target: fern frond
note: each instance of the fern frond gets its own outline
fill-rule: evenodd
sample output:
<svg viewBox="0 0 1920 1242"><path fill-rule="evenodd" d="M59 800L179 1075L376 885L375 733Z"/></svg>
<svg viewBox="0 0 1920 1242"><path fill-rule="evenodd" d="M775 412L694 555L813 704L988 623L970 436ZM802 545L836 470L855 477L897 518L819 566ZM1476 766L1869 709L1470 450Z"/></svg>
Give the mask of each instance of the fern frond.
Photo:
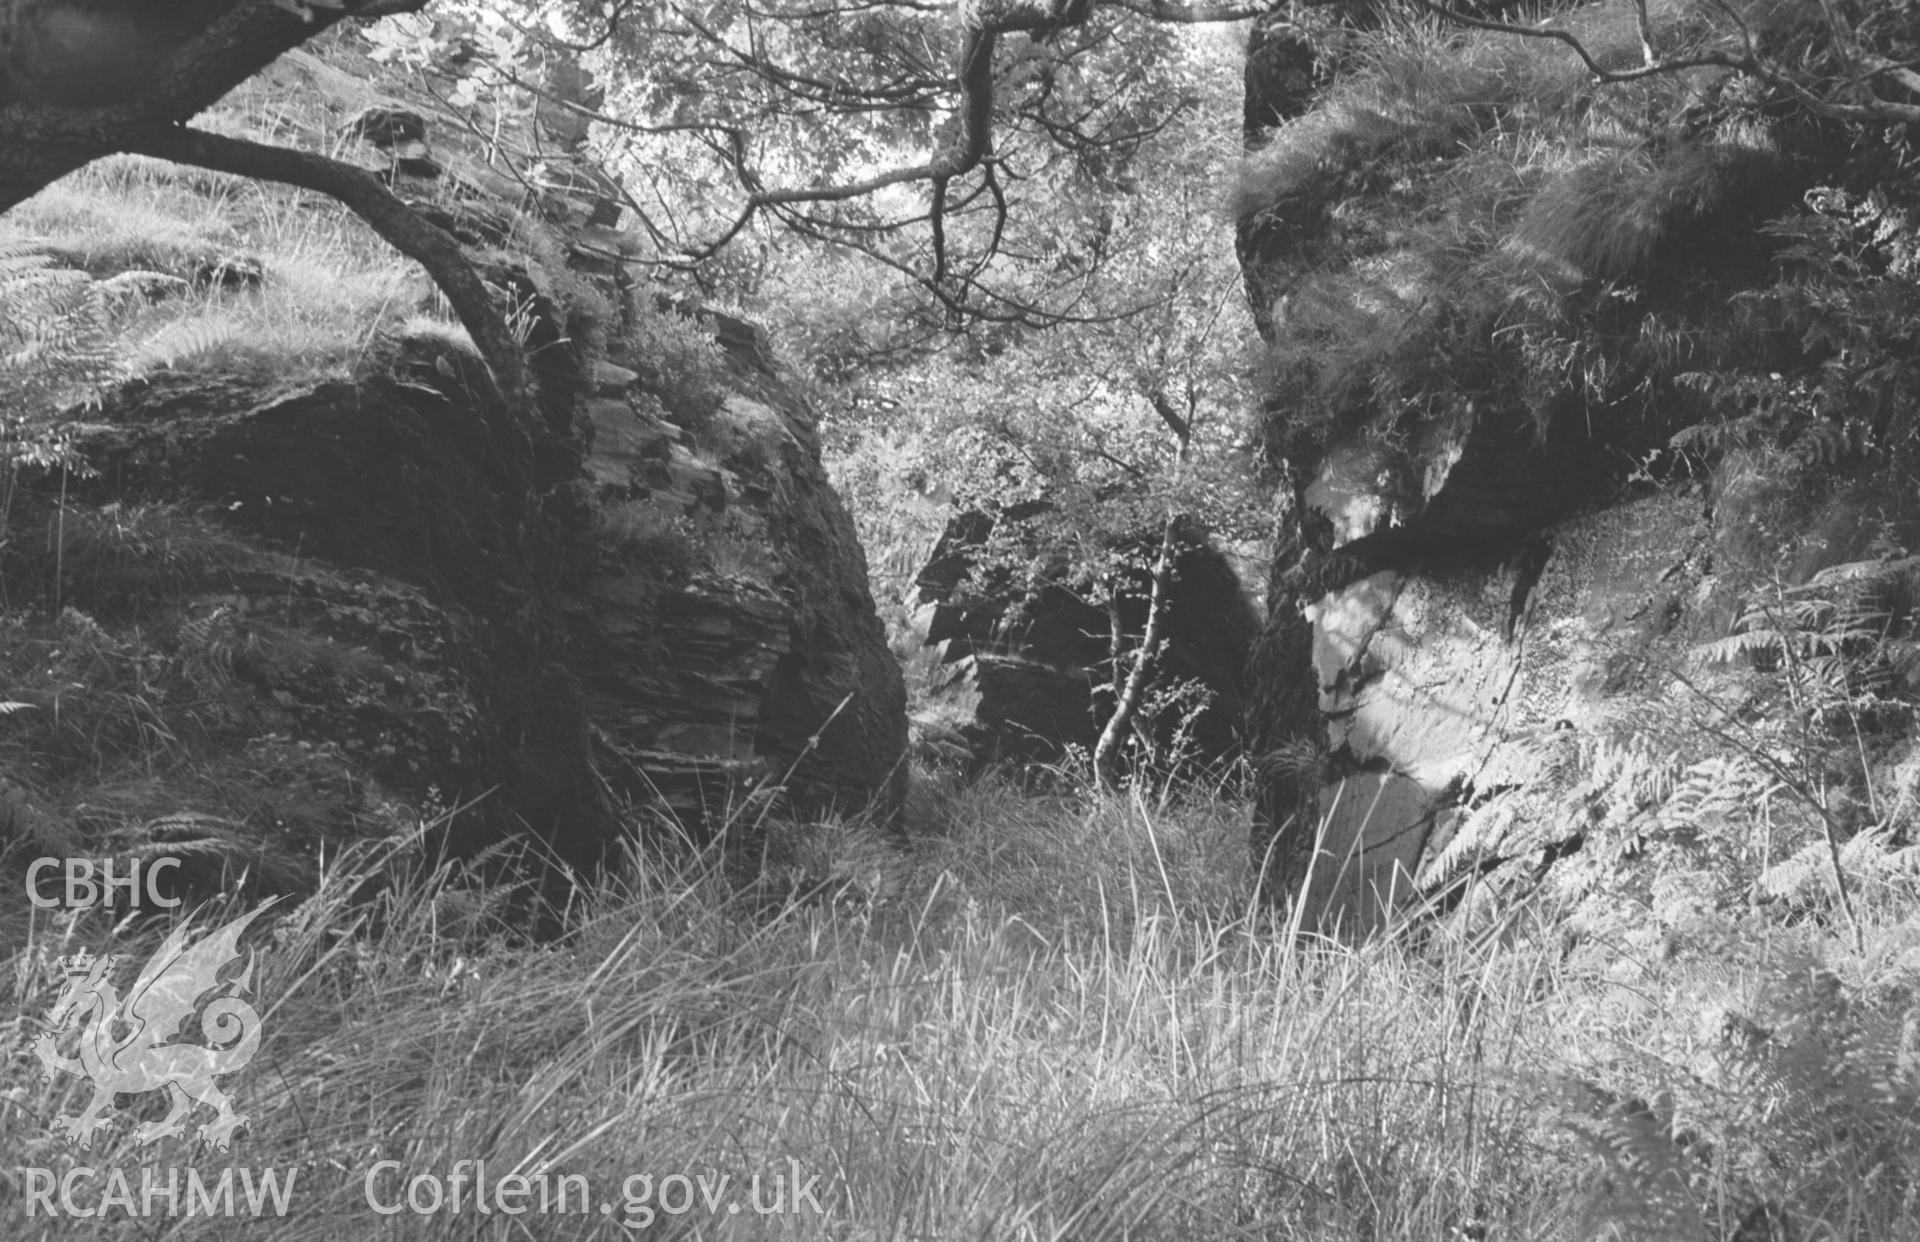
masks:
<svg viewBox="0 0 1920 1242"><path fill-rule="evenodd" d="M58 421L62 409L91 401L125 374L117 342L108 322L111 304L119 295L112 286L93 281L86 273L54 266L47 255L21 242L0 244L0 406L9 416L4 442L0 442L0 465L77 466Z"/></svg>
<svg viewBox="0 0 1920 1242"><path fill-rule="evenodd" d="M197 355L208 353L235 339L239 334L238 328L231 322L217 320L178 320L168 324L142 343L130 361L129 368L136 373L172 367Z"/></svg>
<svg viewBox="0 0 1920 1242"><path fill-rule="evenodd" d="M1699 645L1694 654L1705 663L1716 665L1732 664L1759 651L1780 651L1784 637L1778 632L1768 629L1740 631Z"/></svg>

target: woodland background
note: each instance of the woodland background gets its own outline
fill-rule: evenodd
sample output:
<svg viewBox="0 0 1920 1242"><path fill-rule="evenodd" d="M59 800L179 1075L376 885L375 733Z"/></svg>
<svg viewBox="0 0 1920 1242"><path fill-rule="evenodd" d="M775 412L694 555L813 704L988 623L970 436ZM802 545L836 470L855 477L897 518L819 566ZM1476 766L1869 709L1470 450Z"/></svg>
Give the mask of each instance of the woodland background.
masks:
<svg viewBox="0 0 1920 1242"><path fill-rule="evenodd" d="M85 1086L43 1081L28 1051L72 948L150 951L159 919L32 909L12 877L0 902L11 1033L0 1089L0 1210L21 1210L24 1168L293 1165L300 1181L284 1221L29 1221L33 1236L616 1236L620 1219L374 1218L361 1193L373 1161L588 1173L822 1173L825 1216L660 1214L643 1237L1897 1239L1919 1215L1916 662L1920 7L1909 0L1598 0L1584 4L1073 2L374 3L337 9L209 0L161 17L107 6L90 42L44 42L78 6L14 6L0 52L0 870L44 856L182 857L181 890L213 919L283 894L260 960L267 1043L234 1089L252 1120L229 1154L130 1138L161 1101L123 1096L120 1123L84 1153L47 1128Z"/></svg>

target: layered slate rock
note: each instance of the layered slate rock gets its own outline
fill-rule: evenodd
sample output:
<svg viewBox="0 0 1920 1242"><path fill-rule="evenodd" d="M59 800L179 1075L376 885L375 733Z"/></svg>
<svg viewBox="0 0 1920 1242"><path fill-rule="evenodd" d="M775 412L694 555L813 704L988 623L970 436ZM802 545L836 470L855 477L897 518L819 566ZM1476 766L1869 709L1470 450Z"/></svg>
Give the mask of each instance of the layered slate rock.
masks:
<svg viewBox="0 0 1920 1242"><path fill-rule="evenodd" d="M784 786L799 811L897 809L905 787L905 691L868 588L865 560L846 509L824 476L814 415L786 382L754 326L725 316L711 319L737 388L716 413L692 427L680 425L616 363L603 371L599 394L585 406L594 434L588 461L596 524L594 562L570 621L595 738L633 796L660 798L684 824L706 823L722 812L743 781Z"/></svg>
<svg viewBox="0 0 1920 1242"><path fill-rule="evenodd" d="M558 606L568 683L578 687L580 727L596 778L621 803L649 808L696 836L711 831L760 790L799 814L870 810L889 820L900 806L905 782L905 690L875 610L853 524L821 467L815 416L786 377L763 328L695 305L656 303L630 269L640 241L626 229L625 190L583 151L591 113L604 94L580 67L558 58L546 68L550 91L527 114L509 116L480 142L471 127L421 96L404 100L425 117L423 165L395 168L398 185L418 193L476 248L507 247L491 278L533 311L530 346L566 357L591 340L605 345L581 365L559 439L581 446L577 476L555 492L577 497L554 511L570 523L567 582ZM716 410L681 408L673 391L691 381L673 369L706 367L698 357L660 357L662 326L708 340L725 373L698 381L724 389ZM295 63L292 71L325 89L326 68ZM530 231L549 240L514 257L512 240ZM592 294L567 293L574 281Z"/></svg>
<svg viewBox="0 0 1920 1242"><path fill-rule="evenodd" d="M360 382L333 380L280 385L201 376L163 375L122 388L78 432L78 445L98 475L69 484L69 498L113 507L159 502L195 508L249 539L258 552L180 603L190 617L221 608L232 627L236 670L269 701L292 736L333 745L370 775L396 789L469 797L497 787L511 813L556 840L593 839L609 829L596 798L570 685L539 652L552 645L529 601L557 586L564 563L557 529L527 506L527 447L500 413L475 405L482 378L476 359L428 340L405 348L385 373ZM299 656L255 656L287 649Z"/></svg>
<svg viewBox="0 0 1920 1242"><path fill-rule="evenodd" d="M201 697L164 706L190 714L194 744L158 753L136 796L109 813L37 799L34 835L130 831L144 819L220 826L222 857L243 857L248 832L295 876L341 839L439 817L461 848L532 830L566 861L590 864L626 829L710 836L735 812L896 814L904 791L905 691L875 611L852 522L822 469L815 421L757 326L690 306L664 312L639 290L618 185L572 148L535 135L531 104L481 135L445 113L429 93L374 84L378 69L345 43L324 58L295 52L247 89L301 92L289 136L353 148L426 216L455 234L514 317L538 390L532 409L506 411L463 334L419 317L371 335L355 370L158 371L117 388L71 427L92 475L28 479L11 512L17 529L46 529L46 557L15 548L2 564L13 603L66 612L83 639L62 658L145 660ZM0 774L54 789L57 773ZM260 282L219 278L243 298Z"/></svg>
<svg viewBox="0 0 1920 1242"><path fill-rule="evenodd" d="M904 787L905 693L873 608L850 518L824 479L809 413L776 379L757 373L698 435L670 423L610 365L581 409L592 450L581 464L577 526L524 504L526 446L474 404L479 364L439 338L412 341L384 375L282 386L170 375L124 389L79 429L78 445L99 474L69 487L72 504L188 503L255 541L260 552L177 602L188 618L220 613L241 679L262 697L260 728L329 744L386 789L458 802L494 791L477 816L498 831L519 823L585 851L617 827L603 786L702 832L752 788L780 788L798 812L897 808Z"/></svg>

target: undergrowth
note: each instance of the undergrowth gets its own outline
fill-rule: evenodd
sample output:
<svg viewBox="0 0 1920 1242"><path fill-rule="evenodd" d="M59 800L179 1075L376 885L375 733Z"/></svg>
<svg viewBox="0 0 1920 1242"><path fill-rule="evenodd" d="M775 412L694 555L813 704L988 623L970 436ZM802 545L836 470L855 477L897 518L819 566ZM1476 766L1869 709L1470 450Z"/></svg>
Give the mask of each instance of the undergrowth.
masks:
<svg viewBox="0 0 1920 1242"><path fill-rule="evenodd" d="M37 255L46 266L84 284L89 276L117 295L103 324L123 378L165 368L262 380L354 374L378 366L383 339L398 332L460 331L423 272L394 252L348 210L332 200L265 183L186 168L140 156L118 155L103 159L53 184L0 218L0 252ZM273 99L265 87L248 87L209 115L215 126L242 134L271 131Z"/></svg>
<svg viewBox="0 0 1920 1242"><path fill-rule="evenodd" d="M1293 451L1365 426L1391 444L1427 424L1464 425L1493 411L1523 411L1543 438L1579 417L1587 435L1662 436L1699 413L1685 395L1672 392L1676 376L1778 352L1778 342L1749 307L1727 315L1728 291L1746 285L1767 259L1768 243L1747 241L1767 216L1789 210L1807 172L1820 165L1742 83L1717 70L1664 74L1629 83L1596 83L1561 43L1396 20L1354 41L1335 78L1306 113L1273 130L1242 163L1229 205L1271 268L1273 344L1265 360L1268 390L1291 393ZM1741 28L1769 38L1782 5L1657 0L1643 7L1665 56L1737 42ZM1570 6L1552 16L1606 64L1637 64L1642 54L1632 4Z"/></svg>
<svg viewBox="0 0 1920 1242"><path fill-rule="evenodd" d="M1504 949L1441 936L1349 946L1285 937L1245 913L1242 815L1227 805L1093 794L1034 800L991 780L922 789L911 849L856 821L778 829L779 898L732 881L720 855L633 852L616 871L550 898L557 935L535 942L519 932L530 896L422 854L417 836L355 846L330 860L315 894L277 913L258 960L267 1043L233 1088L252 1120L228 1155L134 1146L124 1123L89 1154L61 1147L45 1127L84 1102L72 1079L45 1085L22 1048L55 989L51 958L82 944L144 956L159 932L86 915L6 924L10 1026L0 1200L21 1211L26 1168L144 1168L183 1163L295 1169L286 1218L175 1222L176 1236L322 1238L608 1237L653 1211L646 1237L1313 1238L1886 1237L1909 1203L1920 1118L1911 1036L1920 954L1911 920L1876 905L1867 952L1858 955L1816 930L1743 923L1737 936L1672 957L1628 951L1601 965L1566 961L1550 918ZM368 1206L368 1171L391 1159L375 1197L388 1204L415 1173L445 1178L469 1158L490 1172L582 1174L615 1216L376 1215ZM817 1177L820 1213L667 1213L652 1190L673 1174L731 1177L737 1195L754 1174ZM44 1236L100 1236L96 1222L60 1218ZM122 1097L127 1122L155 1113L156 1099ZM1783 1221L1778 1234L1737 1233L1751 1219Z"/></svg>

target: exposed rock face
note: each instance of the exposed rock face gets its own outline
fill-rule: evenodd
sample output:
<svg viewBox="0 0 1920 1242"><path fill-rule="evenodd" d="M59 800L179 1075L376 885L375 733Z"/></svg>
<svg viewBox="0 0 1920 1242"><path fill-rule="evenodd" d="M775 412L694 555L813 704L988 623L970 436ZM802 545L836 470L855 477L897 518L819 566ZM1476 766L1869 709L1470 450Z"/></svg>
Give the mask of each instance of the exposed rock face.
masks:
<svg viewBox="0 0 1920 1242"><path fill-rule="evenodd" d="M1061 761L1072 747L1089 753L1097 741L1099 730L1093 713L1095 687L1090 670L1018 656L976 652L946 666L944 678L933 687L928 697L945 713L952 713L970 768L978 769L992 763L1045 764Z"/></svg>
<svg viewBox="0 0 1920 1242"><path fill-rule="evenodd" d="M1717 366L1716 349L1764 353L1778 343L1728 327L1730 296L1771 279L1762 222L1793 205L1824 148L1784 128L1760 143L1700 117L1648 128L1638 163L1578 162L1552 179L1517 179L1504 206L1477 199L1475 175L1503 159L1489 119L1545 126L1522 99L1487 109L1481 98L1504 81L1506 49L1491 41L1431 52L1479 85L1460 100L1418 105L1419 121L1393 120L1407 95L1362 62L1336 63L1370 19L1357 5L1351 14L1274 14L1258 23L1249 43L1239 254L1276 379L1262 410L1264 448L1280 482L1280 534L1253 691L1255 748L1265 772L1255 845L1290 891L1314 890L1311 918L1337 913L1359 893L1323 898L1307 876L1313 796L1301 785L1391 772L1397 791L1363 829L1428 889L1489 865L1579 847L1579 808L1559 805L1571 741L1597 739L1729 620L1743 537L1728 505L1742 486L1738 473L1704 455L1677 469L1668 442L1709 412L1678 373ZM1470 848L1450 834L1475 816ZM1600 203L1632 207L1603 220ZM1650 342L1686 340L1670 354Z"/></svg>
<svg viewBox="0 0 1920 1242"><path fill-rule="evenodd" d="M581 116L552 102L569 99L591 110L603 95L575 65L548 65L552 97L512 123L541 131L524 139L524 177L506 177L462 125L432 119L421 134L436 198L450 189L460 203L449 222L489 246L540 219L570 275L516 264L495 280L536 308L535 327L547 321L547 349L564 355L580 342L605 339L604 354L582 379L556 438L583 446L579 474L554 492L580 496L572 522L570 558L558 605L565 684L578 687L579 719L569 727L586 742L593 772L623 800L654 808L696 834L711 830L751 787L780 788L799 813L872 809L889 819L900 805L905 781L905 690L869 593L865 562L849 517L821 467L814 415L784 378L764 330L743 320L684 307L701 325L691 331L649 305L627 269L636 239L618 228L625 209L620 186L578 151L587 133ZM567 281L579 281L616 309L617 322L578 321L579 311L553 307Z"/></svg>
<svg viewBox="0 0 1920 1242"><path fill-rule="evenodd" d="M1649 663L1676 660L1704 634L1702 586L1711 558L1709 517L1702 488L1660 490L1552 527L1510 560L1376 575L1322 598L1311 610L1316 630L1315 662L1332 745L1364 757L1390 757L1396 769L1437 793L1458 779L1486 787L1488 764L1505 738L1547 732L1560 722L1591 729L1603 722L1610 703L1645 688L1642 678Z"/></svg>
<svg viewBox="0 0 1920 1242"><path fill-rule="evenodd" d="M1711 633L1717 610L1710 573L1714 547L1704 488L1659 489L1549 528L1513 557L1385 572L1329 594L1308 610L1315 628L1315 670L1332 750L1357 760L1386 761L1418 796L1404 798L1368 825L1368 834L1383 843L1417 824L1438 822L1438 828L1405 863L1424 888L1577 838L1579 809L1541 791L1566 791L1570 747L1605 734L1617 718L1635 710L1665 682L1658 670L1685 665L1687 650ZM1503 830L1476 834L1474 858L1448 852L1452 831L1467 813L1453 805L1467 799L1477 806L1524 789L1534 801Z"/></svg>
<svg viewBox="0 0 1920 1242"><path fill-rule="evenodd" d="M190 615L224 605L239 628L233 638L243 650L267 629L304 636L333 654L298 661L237 659L257 690L280 705L295 736L330 744L391 788L469 798L497 785L500 807L557 842L593 845L611 826L596 796L571 679L553 676L553 634L536 601L563 580L567 559L561 529L525 504L530 450L501 415L478 402L479 364L442 343L416 343L395 360L389 372L362 382L328 381L279 387L166 375L122 389L80 433L79 447L100 473L69 492L104 505L159 501L207 507L226 527L259 540L255 563L183 601ZM287 569L268 550L297 558Z"/></svg>
<svg viewBox="0 0 1920 1242"><path fill-rule="evenodd" d="M80 447L101 472L73 497L102 503L165 500L204 505L264 547L258 562L182 602L190 614L225 608L241 644L264 628L300 634L336 656L237 661L294 735L328 741L388 788L466 799L498 785L499 815L590 851L614 827L599 782L698 831L749 784L783 785L801 812L897 807L904 785L904 691L872 604L850 519L824 478L808 412L771 375L752 375L697 435L673 424L614 366L583 410L593 447L585 462L583 528L570 530L515 501L520 474L505 465L528 447L502 438L474 402L475 362L441 342L421 341L378 377L276 388L168 376L122 391L83 432ZM282 569L266 548L282 550L310 568Z"/></svg>
<svg viewBox="0 0 1920 1242"><path fill-rule="evenodd" d="M1362 936L1382 925L1416 893L1416 871L1427 850L1435 819L1430 797L1418 783L1396 774L1360 774L1327 785L1322 792L1312 858L1295 899L1303 926Z"/></svg>
<svg viewBox="0 0 1920 1242"><path fill-rule="evenodd" d="M588 713L603 753L616 759L625 792L644 800L654 790L685 823L696 824L726 805L729 784L746 779L784 784L801 811L856 810L875 801L889 814L905 792L905 690L869 592L865 561L846 510L824 476L813 416L779 377L762 339L740 320L717 320L737 390L700 427L681 427L618 369L586 408L595 433L589 459L597 526L593 566L571 618Z"/></svg>
<svg viewBox="0 0 1920 1242"><path fill-rule="evenodd" d="M1304 114L1311 105L1324 71L1317 43L1293 22L1289 11L1276 9L1256 20L1249 32L1244 73L1243 143L1251 151L1265 145L1273 128ZM1285 273L1286 265L1275 261L1288 252L1294 232L1284 220L1256 218L1238 222L1236 243L1256 325L1263 336L1271 335L1271 313L1277 294L1268 281Z"/></svg>
<svg viewBox="0 0 1920 1242"><path fill-rule="evenodd" d="M1317 822L1322 801L1318 778L1324 747L1311 668L1313 631L1303 612L1305 593L1293 576L1313 547L1305 521L1304 489L1313 477L1320 446L1285 426L1285 396L1276 393L1260 414L1277 504L1272 560L1265 593L1265 616L1248 658L1246 741L1256 775L1254 827L1250 844L1258 892L1268 903L1284 902L1306 885L1312 861L1311 826ZM1251 153L1267 145L1275 128L1302 116L1311 106L1330 69L1321 43L1293 21L1296 9L1276 9L1256 20L1250 31L1244 80L1243 145ZM1264 340L1274 340L1274 311L1294 269L1312 260L1301 248L1312 244L1315 230L1278 212L1243 213L1236 221L1236 249L1256 326Z"/></svg>
<svg viewBox="0 0 1920 1242"><path fill-rule="evenodd" d="M429 811L479 800L454 823L469 843L530 827L572 862L594 860L614 834L656 815L697 836L714 831L729 809L770 798L801 814L867 810L891 819L904 793L905 694L874 607L852 521L824 476L812 412L784 378L762 330L726 316L669 316L637 302L614 183L571 155L507 176L425 97L383 94L341 66L298 52L266 76L306 94L301 122L316 140L352 136L430 216L465 240L490 282L512 298L539 386L539 409L515 418L491 404L482 363L450 335L426 330L379 343L354 378L266 379L161 372L120 388L77 429L77 447L99 473L20 498L13 521L45 524L58 555L6 562L12 599L68 604L90 650L131 651L121 631L147 633L202 697L199 741L146 789L139 806L93 826L115 830L153 813L208 814L239 832L292 832L307 854L367 823L394 823L380 807L397 798ZM242 749L286 782L289 805L227 795L238 785L190 778ZM56 795L34 807L41 837L82 816ZM497 133L505 157L528 112ZM51 773L13 774L47 790Z"/></svg>
<svg viewBox="0 0 1920 1242"><path fill-rule="evenodd" d="M934 704L957 729L975 766L998 760L1031 763L1056 763L1072 746L1091 751L1112 700L1105 692L1111 669L1111 617L1058 575L1022 582L1009 572L987 573L987 582L966 586L976 556L991 534L993 519L970 511L955 516L918 580L923 602L934 606L927 642L942 643L949 676L931 694ZM1205 706L1192 699L1169 703L1160 718L1146 723L1162 753L1184 745L1192 758L1212 762L1238 753L1244 706L1245 663L1259 620L1229 558L1201 532L1191 532L1174 566L1167 645L1157 663L1156 684L1169 690L1183 684L1204 690ZM1143 582L1137 594L1122 600L1123 631L1137 638L1146 623Z"/></svg>

